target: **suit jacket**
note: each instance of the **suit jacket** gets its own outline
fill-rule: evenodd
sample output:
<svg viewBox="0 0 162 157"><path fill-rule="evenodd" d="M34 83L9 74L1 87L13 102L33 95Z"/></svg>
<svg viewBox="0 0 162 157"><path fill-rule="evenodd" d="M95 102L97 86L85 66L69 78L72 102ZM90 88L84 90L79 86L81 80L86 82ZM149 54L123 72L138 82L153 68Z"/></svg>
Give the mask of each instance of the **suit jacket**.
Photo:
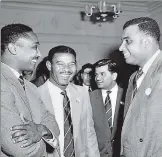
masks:
<svg viewBox="0 0 162 157"><path fill-rule="evenodd" d="M70 97L69 97L71 105L71 107L73 111L72 117L73 125L73 129L74 143L75 153L76 157L98 157L100 156L99 153L96 135L94 128L94 123L92 119L92 111L90 103L88 91L86 91L83 87L72 84L69 84L67 88L67 89L70 93ZM48 81L38 88L43 101L46 106L46 107L54 116L54 111L52 102L48 87Z"/></svg>
<svg viewBox="0 0 162 157"><path fill-rule="evenodd" d="M126 114L124 122L122 131L121 148L121 154L126 157L161 157L162 155L162 51L157 57L149 69L140 86L137 92L130 105L129 107L130 92L132 87L132 79L130 79L128 90L126 96L126 103L125 114ZM135 74L131 75L134 76Z"/></svg>
<svg viewBox="0 0 162 157"><path fill-rule="evenodd" d="M94 90L94 91L90 93L90 97L92 108L94 124L97 136L98 143L101 157L112 157L113 153L113 149L114 149L115 154L113 155L115 156L119 156L120 154L120 135L122 122L121 124L122 115L120 120L119 117L119 110L121 110L123 105L121 105L121 103L123 96L123 88L118 87L118 92L117 96L115 112L114 116L113 127L112 132L111 132L106 115L103 99L101 90L100 89ZM112 149L113 146L115 146L114 148ZM120 122L120 125L119 123Z"/></svg>
<svg viewBox="0 0 162 157"><path fill-rule="evenodd" d="M56 157L58 154L55 147L53 148L51 153L48 154L46 150L46 146L48 146L52 147L46 142L42 139L38 142L34 144L29 147L23 148L20 147L21 143L14 144L12 140L11 139L11 132L10 128L15 125L18 125L23 124L22 117L22 116L31 121L32 121L37 124L42 124L46 126L52 133L57 138L59 134L59 130L57 130L57 124L54 117L46 110L44 105L37 91L37 88L27 80L24 80L25 86L25 92L22 86L16 77L13 73L5 64L1 64L1 149L2 152L1 156L25 157L36 157L49 156Z"/></svg>

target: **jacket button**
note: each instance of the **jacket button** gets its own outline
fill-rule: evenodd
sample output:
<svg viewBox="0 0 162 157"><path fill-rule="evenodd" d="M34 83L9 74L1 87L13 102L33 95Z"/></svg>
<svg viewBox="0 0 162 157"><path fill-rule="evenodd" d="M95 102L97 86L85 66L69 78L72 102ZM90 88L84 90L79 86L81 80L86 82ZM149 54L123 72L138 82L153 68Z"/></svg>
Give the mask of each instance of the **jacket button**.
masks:
<svg viewBox="0 0 162 157"><path fill-rule="evenodd" d="M116 141L114 139L110 141L113 143Z"/></svg>
<svg viewBox="0 0 162 157"><path fill-rule="evenodd" d="M141 138L138 140L141 142L143 142L143 139Z"/></svg>

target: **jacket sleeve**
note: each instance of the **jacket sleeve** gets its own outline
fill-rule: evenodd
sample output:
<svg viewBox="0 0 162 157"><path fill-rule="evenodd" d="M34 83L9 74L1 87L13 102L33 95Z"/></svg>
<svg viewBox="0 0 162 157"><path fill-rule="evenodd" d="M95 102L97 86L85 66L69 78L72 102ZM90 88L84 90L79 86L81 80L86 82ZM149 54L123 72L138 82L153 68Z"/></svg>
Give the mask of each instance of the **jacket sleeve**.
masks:
<svg viewBox="0 0 162 157"><path fill-rule="evenodd" d="M11 132L10 128L15 125L18 125L23 124L20 117L19 112L16 107L16 103L14 94L11 92L9 88L6 89L4 84L2 84L1 91L1 151L5 154L9 156L22 157L39 157L46 156L45 145L45 144L42 139L38 142L30 146L25 148L21 148L21 143L18 143L14 144L11 138Z"/></svg>

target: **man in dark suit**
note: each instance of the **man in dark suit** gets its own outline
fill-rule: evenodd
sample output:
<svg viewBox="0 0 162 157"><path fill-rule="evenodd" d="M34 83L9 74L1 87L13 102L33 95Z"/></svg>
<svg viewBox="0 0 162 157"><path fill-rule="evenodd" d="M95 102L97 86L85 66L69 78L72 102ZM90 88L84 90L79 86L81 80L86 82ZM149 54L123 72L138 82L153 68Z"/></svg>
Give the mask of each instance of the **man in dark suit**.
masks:
<svg viewBox="0 0 162 157"><path fill-rule="evenodd" d="M58 157L59 155L58 144L57 146L58 140L56 139L59 135L59 132L57 124L54 117L46 110L44 105L40 98L40 97L35 86L27 80L23 79L22 74L23 71L33 71L40 54L38 47L39 43L38 39L36 35L31 28L23 24L9 24L11 25L4 26L1 30L1 58L2 56L1 65L1 152L1 156L6 157L6 156L21 157ZM50 148L51 151L46 150L46 148Z"/></svg>
<svg viewBox="0 0 162 157"><path fill-rule="evenodd" d="M95 128L99 147L101 157L110 157L114 156L118 157L120 154L120 133L122 122L121 123L122 116L120 117L119 118L120 110L123 106L124 94L123 88L117 85L116 81L117 77L117 72L116 63L115 63L109 59L104 59L99 61L94 64L95 68L95 80L99 89L95 90L94 91L90 93L90 98L92 106L94 123Z"/></svg>
<svg viewBox="0 0 162 157"><path fill-rule="evenodd" d="M123 28L122 43L119 50L123 52L125 59L128 64L137 65L140 67L139 70L132 74L130 78L127 92L126 96L124 112L124 122L122 130L121 143L121 152L122 156L127 157L162 157L162 53L159 46L160 36L160 30L158 25L156 21L148 17L140 17L128 21L124 24Z"/></svg>

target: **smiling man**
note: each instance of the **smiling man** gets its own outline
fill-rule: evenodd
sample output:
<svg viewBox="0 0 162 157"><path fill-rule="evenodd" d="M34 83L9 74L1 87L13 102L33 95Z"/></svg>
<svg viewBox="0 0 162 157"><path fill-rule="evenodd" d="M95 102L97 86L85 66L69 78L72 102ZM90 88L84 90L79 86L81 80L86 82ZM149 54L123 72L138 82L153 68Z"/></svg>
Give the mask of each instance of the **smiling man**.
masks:
<svg viewBox="0 0 162 157"><path fill-rule="evenodd" d="M99 153L96 135L94 128L94 124L92 118L92 111L90 103L88 91L83 87L72 84L71 82L73 78L76 73L77 66L76 59L76 55L75 51L71 48L63 45L54 47L50 50L47 58L46 65L50 73L49 78L43 85L39 87L39 91L43 101L45 103L46 107L55 117L59 127L60 133L59 140L61 153L61 157L100 157Z"/></svg>
<svg viewBox="0 0 162 157"><path fill-rule="evenodd" d="M27 80L23 79L22 74L23 71L33 71L40 54L38 47L39 43L38 39L36 35L30 27L23 24L9 24L11 25L4 26L1 30L1 58L2 56L1 65L1 152L2 150L1 156L26 157L46 157L51 154L51 157L55 157L59 155L57 151L57 141L54 135L58 138L59 132L57 129L57 124L54 117L46 110L44 105L40 98L36 87ZM51 152L47 152L46 148L51 148Z"/></svg>
<svg viewBox="0 0 162 157"><path fill-rule="evenodd" d="M160 30L158 25L156 21L148 17L140 17L128 21L124 24L123 28L122 43L119 50L123 52L125 59L128 64L139 65L140 69L131 75L127 91L124 109L124 118L125 118L122 130L121 146L121 154L125 157L158 157L162 156L162 93L162 53L159 46L160 36Z"/></svg>

